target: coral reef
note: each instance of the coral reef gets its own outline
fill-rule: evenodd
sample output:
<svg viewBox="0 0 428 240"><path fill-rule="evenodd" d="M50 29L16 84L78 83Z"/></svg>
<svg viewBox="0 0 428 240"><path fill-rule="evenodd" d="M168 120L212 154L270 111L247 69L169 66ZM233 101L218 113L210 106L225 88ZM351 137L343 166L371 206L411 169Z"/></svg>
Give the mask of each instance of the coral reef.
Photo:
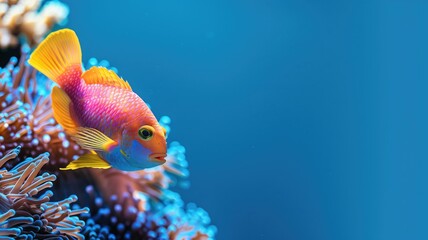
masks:
<svg viewBox="0 0 428 240"><path fill-rule="evenodd" d="M0 70L0 158L7 151L20 146L22 157L35 156L49 151L51 155L51 161L44 161L39 167L54 174L48 175L52 178L56 177L57 184L50 187L55 194L49 197L62 203L62 198L69 199L67 203L76 198L65 198L71 194L76 195L79 199L78 204L71 207L79 212L80 206L89 207L92 213L83 214L81 219L87 222L80 234L88 239L196 239L213 239L216 231L215 226L209 226L210 220L207 213L193 204L188 204L186 209L179 195L169 190L172 186L187 187L186 179L188 175L187 164L185 156L185 148L177 142L171 142L168 147L167 161L164 165L154 168L136 172L124 172L113 169L83 169L76 171L57 171L83 152L65 133L53 118L49 94L51 87L51 81L37 72L24 62L28 51L23 49L23 56L18 63L17 58L12 58L6 67ZM3 163L5 168L11 171L20 164L17 158L9 159ZM101 65L110 68L108 61L98 61L92 57L86 67ZM164 115L159 121L167 130L168 135L170 131L170 118ZM76 230L83 225L77 221L78 225L69 223L68 228Z"/></svg>
<svg viewBox="0 0 428 240"><path fill-rule="evenodd" d="M30 46L34 46L41 41L42 37L49 31L51 30L54 25L64 21L68 15L68 7L57 1L51 1L46 3L40 8L42 4L42 0L9 0L0 2L0 48L5 48L18 45L19 43L19 37L22 35L26 37L27 42Z"/></svg>
<svg viewBox="0 0 428 240"><path fill-rule="evenodd" d="M24 157L29 156L34 156L48 151L52 157L46 168L57 171L58 167L63 167L83 152L65 133L61 127L54 119L51 107L50 92L52 82L41 74L36 71L26 63L28 49L23 47L22 57L19 61L13 56L5 68L0 69L0 151L5 151L10 150L18 146L22 146L22 153ZM9 165L13 165L12 161Z"/></svg>
<svg viewBox="0 0 428 240"><path fill-rule="evenodd" d="M0 2L0 66L5 66L0 69L0 239L178 239L209 240L214 238L217 229L210 224L208 213L190 202L186 206L178 194L170 190L174 186L187 187L188 170L184 147L178 142L171 142L168 146L167 162L161 166L137 172L124 172L114 169L81 169L74 171L58 171L84 152L64 131L53 117L50 94L53 83L26 63L30 47L37 45L46 33L57 24L65 20L68 14L68 7L57 1L49 1L42 4L43 0L9 0ZM107 61L91 58L85 68L89 69L93 65L106 67L117 72ZM164 116L158 119L169 135L171 118Z"/></svg>
<svg viewBox="0 0 428 240"><path fill-rule="evenodd" d="M50 202L53 192L48 190L56 179L55 175L47 173L40 174L41 168L49 161L48 154L42 154L35 158L28 158L20 162L10 170L3 168L0 169L0 174L1 178L0 183L0 239L84 239L84 237L80 232L85 223L76 216L88 212L89 208L70 210L69 205L77 200L77 196L73 195L61 201L55 202ZM0 168L7 162L17 158L21 148L18 147L7 153L0 160Z"/></svg>

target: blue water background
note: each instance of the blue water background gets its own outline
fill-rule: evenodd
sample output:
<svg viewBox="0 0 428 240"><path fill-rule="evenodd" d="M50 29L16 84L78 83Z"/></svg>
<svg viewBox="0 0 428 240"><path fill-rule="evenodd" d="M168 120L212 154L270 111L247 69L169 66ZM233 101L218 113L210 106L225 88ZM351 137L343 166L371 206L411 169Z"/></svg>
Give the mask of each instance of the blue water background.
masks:
<svg viewBox="0 0 428 240"><path fill-rule="evenodd" d="M428 127L428 67L428 6L426 1L375 0L371 1L259 0L225 0L85 1L63 0L72 8L67 26L77 31L81 41L84 60L93 57L109 60L139 95L149 103L157 116L168 115L173 119L170 140L178 140L187 147L187 157L190 163L191 189L179 191L185 200L195 202L209 212L218 230L218 239L295 239L303 240L420 239L428 239Z"/></svg>

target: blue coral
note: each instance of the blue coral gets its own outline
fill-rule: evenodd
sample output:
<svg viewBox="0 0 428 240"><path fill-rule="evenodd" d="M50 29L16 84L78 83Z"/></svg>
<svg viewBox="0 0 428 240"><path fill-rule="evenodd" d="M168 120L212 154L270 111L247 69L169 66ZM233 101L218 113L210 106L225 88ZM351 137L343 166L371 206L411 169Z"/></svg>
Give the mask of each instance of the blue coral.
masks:
<svg viewBox="0 0 428 240"><path fill-rule="evenodd" d="M166 164L153 169L141 171L137 173L126 173L111 169L102 171L103 185L91 186L86 186L86 192L91 198L90 202L91 214L86 214L81 217L87 221L83 233L88 239L104 238L109 239L213 239L217 229L210 225L210 218L206 211L191 203L184 208L184 203L178 194L167 189L187 176L188 172L183 173L187 166L187 162L184 153L184 147L177 142L173 142L168 149L168 160Z"/></svg>

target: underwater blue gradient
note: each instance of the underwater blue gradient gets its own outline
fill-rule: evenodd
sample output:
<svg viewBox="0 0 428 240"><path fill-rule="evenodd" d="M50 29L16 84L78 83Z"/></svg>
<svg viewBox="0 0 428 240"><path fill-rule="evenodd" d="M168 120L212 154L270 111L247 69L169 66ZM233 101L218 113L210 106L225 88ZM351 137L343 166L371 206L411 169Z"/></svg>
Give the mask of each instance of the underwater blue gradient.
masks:
<svg viewBox="0 0 428 240"><path fill-rule="evenodd" d="M225 0L85 1L65 0L71 10L67 26L76 30L81 40L84 60L94 57L108 60L131 85L151 106L157 116L168 115L172 118L171 140L179 140L187 149L187 158L190 164L190 190L180 190L185 202L194 202L208 211L218 229L217 239L339 239L390 239L428 239L428 127L428 69L428 1L385 1L246 0L230 1Z"/></svg>

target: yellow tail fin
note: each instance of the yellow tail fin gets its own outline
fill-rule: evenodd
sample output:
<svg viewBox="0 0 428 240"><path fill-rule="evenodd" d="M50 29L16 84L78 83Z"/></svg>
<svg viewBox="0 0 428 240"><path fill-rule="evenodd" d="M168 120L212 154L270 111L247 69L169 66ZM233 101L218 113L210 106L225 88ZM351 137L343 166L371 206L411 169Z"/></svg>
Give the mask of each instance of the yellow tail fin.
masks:
<svg viewBox="0 0 428 240"><path fill-rule="evenodd" d="M67 67L78 64L81 64L82 55L79 41L77 36L73 30L67 29L63 29L52 33L37 47L31 55L28 61L32 66L52 80L59 84L58 79L59 76L66 71Z"/></svg>

